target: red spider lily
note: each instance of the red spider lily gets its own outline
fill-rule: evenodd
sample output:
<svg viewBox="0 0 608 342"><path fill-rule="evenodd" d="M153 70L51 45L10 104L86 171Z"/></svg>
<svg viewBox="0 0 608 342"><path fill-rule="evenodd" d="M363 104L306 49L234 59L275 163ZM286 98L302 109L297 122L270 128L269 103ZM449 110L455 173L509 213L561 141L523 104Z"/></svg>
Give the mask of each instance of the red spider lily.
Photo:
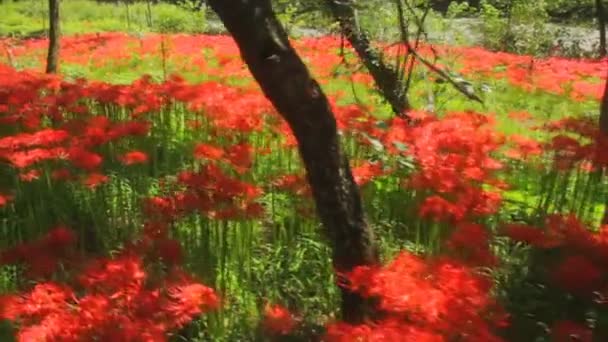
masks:
<svg viewBox="0 0 608 342"><path fill-rule="evenodd" d="M252 157L253 148L249 144L245 143L239 143L241 144L234 145L230 147L226 150L226 158L237 172L237 173L242 174L246 172L251 166L253 162Z"/></svg>
<svg viewBox="0 0 608 342"><path fill-rule="evenodd" d="M45 129L32 133L23 133L0 138L0 150L11 150L36 147L50 147L53 145L61 143L69 138L69 133L64 130Z"/></svg>
<svg viewBox="0 0 608 342"><path fill-rule="evenodd" d="M221 158L224 154L224 150L220 148L210 145L201 143L196 145L194 151L194 156L197 158L202 159L217 160Z"/></svg>
<svg viewBox="0 0 608 342"><path fill-rule="evenodd" d="M100 155L86 150L78 147L74 147L69 150L69 159L75 167L77 167L87 171L91 171L97 169L102 163L103 159Z"/></svg>
<svg viewBox="0 0 608 342"><path fill-rule="evenodd" d="M120 161L125 165L130 166L128 165L142 164L146 163L148 160L148 156L146 153L139 151L130 151L119 157Z"/></svg>
<svg viewBox="0 0 608 342"><path fill-rule="evenodd" d="M54 170L53 169L52 176L51 174L52 179L60 181L63 180L68 180L72 179L72 175L70 170L66 168L62 168Z"/></svg>
<svg viewBox="0 0 608 342"><path fill-rule="evenodd" d="M10 163L17 168L22 169L26 168L42 161L63 158L67 153L63 147L57 147L55 148L34 148L29 150L6 152L0 151L0 158L7 160Z"/></svg>
<svg viewBox="0 0 608 342"><path fill-rule="evenodd" d="M505 155L511 158L521 160L525 160L531 156L535 156L540 155L543 151L542 147L540 143L532 139L523 136L517 135L512 135L507 139L516 146L515 147L505 152Z"/></svg>
<svg viewBox="0 0 608 342"><path fill-rule="evenodd" d="M544 229L518 224L508 224L504 230L504 234L517 241L523 242L542 249L560 249L562 257L557 264L549 266L549 276L547 280L558 287L579 297L589 298L595 293L605 287L608 280L608 265L605 261L608 256L608 242L603 233L593 233L574 216L552 215L547 217Z"/></svg>
<svg viewBox="0 0 608 342"><path fill-rule="evenodd" d="M219 305L219 300L213 290L201 284L194 283L192 284L185 283L181 284L180 283L169 286L167 291L169 299L168 303L163 308L175 326L181 327L205 311L217 308Z"/></svg>
<svg viewBox="0 0 608 342"><path fill-rule="evenodd" d="M84 179L83 180L83 185L91 189L93 189L109 181L109 177L103 174L99 173L91 173Z"/></svg>
<svg viewBox="0 0 608 342"><path fill-rule="evenodd" d="M59 226L54 228L48 233L44 239L44 244L48 246L51 249L59 251L75 244L76 242L76 236L72 230L64 226Z"/></svg>
<svg viewBox="0 0 608 342"><path fill-rule="evenodd" d="M557 241L552 239L548 239L544 231L538 228L531 226L523 224L517 224L515 223L506 225L503 229L503 234L508 237L515 241L522 242L529 244L536 247L546 248L550 248L555 247L560 245L560 241Z"/></svg>
<svg viewBox="0 0 608 342"><path fill-rule="evenodd" d="M562 215L555 214L547 216L544 229L521 224L510 224L506 225L502 233L517 241L524 242L533 246L547 249L561 247L569 249L578 252L594 254L598 257L606 254L602 252L605 246L603 241L597 238L573 215Z"/></svg>
<svg viewBox="0 0 608 342"><path fill-rule="evenodd" d="M40 178L41 172L40 170L31 170L29 171L20 173L19 175L19 179L24 182L31 182Z"/></svg>
<svg viewBox="0 0 608 342"><path fill-rule="evenodd" d="M606 278L604 272L607 271L601 269L586 257L578 255L572 255L565 258L552 272L552 279L557 285L567 291L575 294L584 295L590 294L594 291L599 289Z"/></svg>
<svg viewBox="0 0 608 342"><path fill-rule="evenodd" d="M557 121L551 122L543 127L546 130L553 133L558 133L547 146L546 148L554 152L554 159L555 167L559 170L568 170L584 163L588 164L584 167L590 170L594 170L602 168L608 165L608 138L599 133L599 127L596 122L586 118L566 118Z"/></svg>
<svg viewBox="0 0 608 342"><path fill-rule="evenodd" d="M297 175L294 174L290 175L285 175L277 177L272 184L281 190L288 191L296 195L301 196L312 197L312 192L309 185L306 179L303 175Z"/></svg>
<svg viewBox="0 0 608 342"><path fill-rule="evenodd" d="M267 332L273 335L285 335L290 333L295 328L297 323L292 313L288 311L285 307L278 305L273 305L267 304L264 309L264 317L262 325Z"/></svg>
<svg viewBox="0 0 608 342"><path fill-rule="evenodd" d="M490 127L493 121L490 117L475 113L452 113L441 119L425 115L424 120L412 126L400 119L395 119L383 139L388 150L394 153L408 153L413 156L418 165L419 170L412 175L407 185L416 189L429 190L430 194L422 203L420 209L421 216L441 220L453 220L458 221L477 216L495 213L501 200L499 190L492 190L481 185L497 183L496 173L503 165L491 156L503 143L503 138ZM395 143L400 143L408 147L405 152L395 147Z"/></svg>
<svg viewBox="0 0 608 342"><path fill-rule="evenodd" d="M109 139L114 140L124 137L129 136L146 136L149 132L151 127L151 123L146 121L128 121L116 123L110 128L107 134Z"/></svg>
<svg viewBox="0 0 608 342"><path fill-rule="evenodd" d="M13 197L9 195L7 195L0 193L0 208L5 207L7 204L13 200Z"/></svg>
<svg viewBox="0 0 608 342"><path fill-rule="evenodd" d="M462 261L471 266L493 266L497 263L497 259L490 250L490 235L485 227L479 224L469 223L460 223L446 242L447 247L453 255L458 255Z"/></svg>
<svg viewBox="0 0 608 342"><path fill-rule="evenodd" d="M407 324L397 319L388 319L379 323L366 325L355 326L343 323L335 323L328 326L326 334L325 340L332 342L345 342L356 341L369 342L392 341L405 342L409 341L432 342L446 342L446 338L439 334L428 331L426 329Z"/></svg>
<svg viewBox="0 0 608 342"><path fill-rule="evenodd" d="M220 301L212 290L183 276L179 272L168 275L163 289L150 283L150 279L144 270L141 258L125 255L113 260L98 260L93 262L80 277L85 292L77 294L67 286L54 283L40 283L31 290L22 295L13 295L0 298L0 318L12 320L18 323L19 330L17 336L19 341L44 340L59 340L73 341L98 339L102 340L137 341L165 341L170 331L181 328L199 314L217 307Z"/></svg>
<svg viewBox="0 0 608 342"><path fill-rule="evenodd" d="M503 324L503 312L489 296L490 280L478 276L461 264L447 259L437 259L426 262L411 254L403 252L388 265L382 268L373 268L367 267L357 268L346 276L348 280L348 286L365 296L377 298L379 308L386 313L385 318L373 323L357 326L350 326L339 323L332 324L328 327L327 340L345 341L349 338L360 338L365 341L381 340L379 336L392 336L400 340L406 337L420 336L421 340L438 341L447 341L460 337L473 341L500 341L501 339L492 334L492 326Z"/></svg>
<svg viewBox="0 0 608 342"><path fill-rule="evenodd" d="M375 163L367 161L360 164L362 165L357 166L352 169L353 176L358 186L363 186L371 181L375 178L380 176L386 174L386 172L383 168L382 163Z"/></svg>
<svg viewBox="0 0 608 342"><path fill-rule="evenodd" d="M71 254L71 249L75 246L76 238L71 230L63 226L59 226L50 230L44 237L0 252L0 264L21 264L25 266L30 276L35 278L42 277L47 277L54 273L57 268L59 263L69 261Z"/></svg>

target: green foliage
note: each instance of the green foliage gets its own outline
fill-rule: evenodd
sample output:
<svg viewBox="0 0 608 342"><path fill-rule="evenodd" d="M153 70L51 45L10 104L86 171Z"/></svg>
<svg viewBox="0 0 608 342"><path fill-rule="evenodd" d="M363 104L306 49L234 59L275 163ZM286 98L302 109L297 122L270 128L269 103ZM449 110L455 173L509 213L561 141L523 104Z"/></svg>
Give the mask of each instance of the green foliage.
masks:
<svg viewBox="0 0 608 342"><path fill-rule="evenodd" d="M123 2L111 3L99 3L89 0L72 0L61 2L61 14L62 34L74 34L88 32L105 32L120 31L143 32L160 32L175 33L179 32L192 33L199 33L204 32L206 25L205 11L194 11L190 8L163 3L149 5L144 2L137 2L127 5ZM0 3L0 10L3 14L3 19L0 23L0 36L15 36L28 37L45 35L48 28L48 2L41 0L26 0L17 2Z"/></svg>
<svg viewBox="0 0 608 342"><path fill-rule="evenodd" d="M502 10L494 6L488 0L481 0L481 7L480 16L482 20L481 29L483 33L483 44L490 49L513 52L521 54L541 55L549 53L555 39L555 36L545 25L548 19L545 1L537 1L531 2L523 0L514 0L509 2ZM506 11L506 17L502 14Z"/></svg>
<svg viewBox="0 0 608 342"><path fill-rule="evenodd" d="M205 11L199 11L185 10L177 7L165 6L160 6L153 11L152 25L153 31L177 33L179 32L194 33L200 33L204 32L205 26Z"/></svg>

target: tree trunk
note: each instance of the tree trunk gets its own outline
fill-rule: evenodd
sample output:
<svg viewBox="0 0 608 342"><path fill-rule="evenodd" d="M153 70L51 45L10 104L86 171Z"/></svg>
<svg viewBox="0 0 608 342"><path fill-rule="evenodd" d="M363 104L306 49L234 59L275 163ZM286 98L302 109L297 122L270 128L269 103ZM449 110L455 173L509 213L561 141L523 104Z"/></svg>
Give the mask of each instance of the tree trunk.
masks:
<svg viewBox="0 0 608 342"><path fill-rule="evenodd" d="M608 74L605 80L605 85L600 107L599 127L600 131L601 138L608 139ZM605 207L604 214L602 220L602 225L608 225L608 198L605 203ZM606 170L603 171L606 172Z"/></svg>
<svg viewBox="0 0 608 342"><path fill-rule="evenodd" d="M604 91L603 94L600 107L600 116L599 120L600 132L604 135L608 137L608 76L607 74L605 81Z"/></svg>
<svg viewBox="0 0 608 342"><path fill-rule="evenodd" d="M368 70L373 78L380 92L391 106L394 113L399 116L403 116L405 111L410 109L410 105L407 97L407 91L404 87L399 76L399 72L385 63L379 53L371 46L368 38L365 33L361 30L356 18L356 13L351 0L325 0L333 15L338 21L342 32L353 47L360 59Z"/></svg>
<svg viewBox="0 0 608 342"><path fill-rule="evenodd" d="M600 57L605 57L607 53L606 38L606 26L605 13L603 4L603 0L596 0L596 16L597 16L600 39L599 53Z"/></svg>
<svg viewBox="0 0 608 342"><path fill-rule="evenodd" d="M60 19L59 15L60 11L60 0L49 0L49 43L46 68L46 73L57 73L58 64L60 41Z"/></svg>
<svg viewBox="0 0 608 342"><path fill-rule="evenodd" d="M357 266L374 264L378 261L371 230L364 218L358 187L354 181L347 158L341 148L336 122L326 97L289 42L287 35L273 12L270 0L209 0L209 4L218 15L238 45L242 58L265 95L290 126L298 142L299 151L306 169L319 217L332 246L334 266L337 272L348 271ZM342 287L342 312L344 320L351 323L360 323L366 317L368 301Z"/></svg>

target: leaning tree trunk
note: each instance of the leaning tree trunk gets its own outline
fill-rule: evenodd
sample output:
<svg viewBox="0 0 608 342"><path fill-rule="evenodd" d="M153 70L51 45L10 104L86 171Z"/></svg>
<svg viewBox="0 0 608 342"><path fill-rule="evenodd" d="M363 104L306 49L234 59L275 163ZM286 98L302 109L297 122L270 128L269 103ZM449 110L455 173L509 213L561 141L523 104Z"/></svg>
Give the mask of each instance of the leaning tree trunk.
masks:
<svg viewBox="0 0 608 342"><path fill-rule="evenodd" d="M334 266L337 272L349 271L357 266L378 263L371 230L365 221L358 187L354 181L347 158L341 147L335 118L325 95L289 42L286 32L274 14L270 0L209 0L209 4L218 15L238 45L241 56L264 93L289 125L297 140L300 154L307 172L307 177L311 187L318 214L332 246ZM368 301L342 286L342 314L345 321L358 324L366 317Z"/></svg>
<svg viewBox="0 0 608 342"><path fill-rule="evenodd" d="M411 109L407 96L407 89L405 89L397 70L387 65L378 52L371 46L370 41L366 34L361 30L357 20L356 13L351 0L326 0L327 5L330 9L333 15L338 21L341 31L353 47L362 62L368 70L375 82L377 87L382 95L391 106L394 113L402 117L405 111Z"/></svg>
<svg viewBox="0 0 608 342"><path fill-rule="evenodd" d="M596 0L596 14L598 22L598 26L600 38L600 42L599 51L600 57L605 57L608 52L607 50L606 33L606 25L605 12L603 4L603 0Z"/></svg>
<svg viewBox="0 0 608 342"><path fill-rule="evenodd" d="M59 4L60 0L49 0L49 42L47 59L46 68L46 73L56 73L58 65L58 57L60 41L60 35Z"/></svg>

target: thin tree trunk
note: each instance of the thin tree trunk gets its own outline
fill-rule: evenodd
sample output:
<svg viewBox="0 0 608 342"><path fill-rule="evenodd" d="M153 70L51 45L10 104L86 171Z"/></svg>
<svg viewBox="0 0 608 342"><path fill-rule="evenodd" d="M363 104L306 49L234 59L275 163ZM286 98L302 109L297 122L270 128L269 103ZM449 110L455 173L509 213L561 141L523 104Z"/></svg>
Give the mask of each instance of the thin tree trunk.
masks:
<svg viewBox="0 0 608 342"><path fill-rule="evenodd" d="M130 22L130 18L129 1L131 0L127 0L123 3L125 3L126 11L126 13L127 27L129 31L131 28Z"/></svg>
<svg viewBox="0 0 608 342"><path fill-rule="evenodd" d="M146 18L148 27L152 27L152 13L151 4L150 0L147 0L146 3Z"/></svg>
<svg viewBox="0 0 608 342"><path fill-rule="evenodd" d="M596 0L596 16L597 16L600 39L599 53L600 57L605 57L608 52L607 50L606 33L606 25L605 12L603 4L603 0Z"/></svg>
<svg viewBox="0 0 608 342"><path fill-rule="evenodd" d="M605 81L604 91L601 102L600 108L599 127L601 138L608 139L608 76L607 74ZM604 214L602 220L602 225L608 225L608 198L605 203L605 207ZM606 170L604 170L604 174L606 174Z"/></svg>
<svg viewBox="0 0 608 342"><path fill-rule="evenodd" d="M353 47L362 62L369 71L373 78L379 90L383 96L391 106L394 113L400 116L404 114L404 111L409 110L410 106L406 92L399 76L399 72L385 63L379 53L371 46L370 41L366 34L361 30L356 18L356 12L350 0L325 0L333 15L338 21L342 32Z"/></svg>
<svg viewBox="0 0 608 342"><path fill-rule="evenodd" d="M378 262L371 229L365 221L358 187L354 181L347 158L341 147L335 118L325 95L289 42L287 35L273 12L270 0L209 0L209 5L218 15L238 45L242 57L263 92L290 126L298 142L299 151L306 169L319 217L332 246L334 267L339 272L349 271L357 266L374 264ZM368 312L368 301L342 287L342 314L345 321L352 323L361 323Z"/></svg>
<svg viewBox="0 0 608 342"><path fill-rule="evenodd" d="M46 73L56 73L58 66L59 51L60 45L60 8L60 0L49 0L49 43L46 68Z"/></svg>
<svg viewBox="0 0 608 342"><path fill-rule="evenodd" d="M603 94L600 107L600 115L599 120L600 132L604 135L608 137L608 73L605 80L605 83L604 90Z"/></svg>

